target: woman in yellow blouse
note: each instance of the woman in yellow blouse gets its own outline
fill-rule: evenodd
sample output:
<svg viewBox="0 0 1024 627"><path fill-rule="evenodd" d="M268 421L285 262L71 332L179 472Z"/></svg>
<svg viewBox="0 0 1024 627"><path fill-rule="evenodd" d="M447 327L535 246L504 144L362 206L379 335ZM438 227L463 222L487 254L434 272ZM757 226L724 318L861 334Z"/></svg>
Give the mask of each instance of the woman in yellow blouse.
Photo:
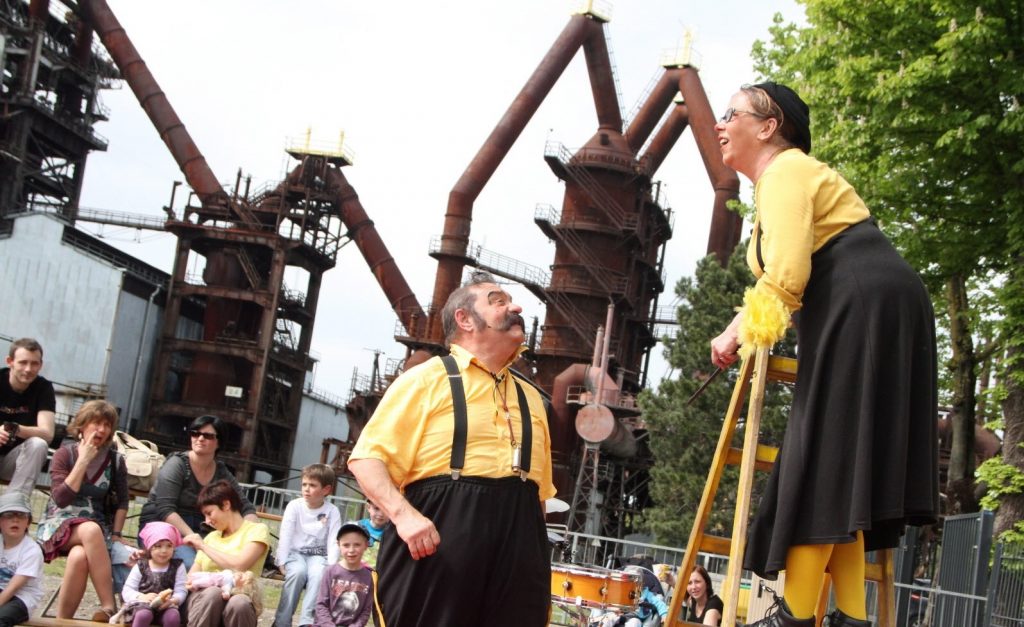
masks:
<svg viewBox="0 0 1024 627"><path fill-rule="evenodd" d="M214 529L205 538L196 533L189 534L182 540L197 551L196 559L188 574L186 586L190 593L186 600L187 624L191 627L256 627L262 607L258 584L269 549L270 541L269 529L265 524L250 521L242 517L242 498L228 480L219 480L203 487L199 493L196 504L208 525ZM196 589L191 579L200 573L213 573L226 570L235 572L236 593L243 588L237 584L240 571L249 571L257 584L250 594L234 594L225 599L219 586Z"/></svg>
<svg viewBox="0 0 1024 627"><path fill-rule="evenodd" d="M796 93L784 85L768 82L744 87L733 96L716 129L725 163L754 182L757 214L746 260L758 280L746 302L766 302L788 311L797 329L799 368L789 421L781 451L749 534L744 567L771 578L786 570L785 594L775 613L753 624L767 626L813 626L816 600L826 568L832 576L838 603L829 625L865 627L864 551L896 546L906 524L934 523L938 509L936 417L936 370L934 316L929 297L919 277L884 237L858 194L838 173L808 155L811 147L809 109ZM723 368L735 363L746 317L743 309L711 344L712 363Z"/></svg>

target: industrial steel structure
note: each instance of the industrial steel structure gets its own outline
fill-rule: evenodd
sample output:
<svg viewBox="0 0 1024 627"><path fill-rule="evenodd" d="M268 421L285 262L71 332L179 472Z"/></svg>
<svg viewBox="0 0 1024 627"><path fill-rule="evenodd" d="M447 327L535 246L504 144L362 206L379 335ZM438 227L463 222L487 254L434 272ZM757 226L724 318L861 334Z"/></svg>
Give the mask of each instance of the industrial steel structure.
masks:
<svg viewBox="0 0 1024 627"><path fill-rule="evenodd" d="M83 180L85 162L89 151L106 149L108 142L92 129L95 122L106 119L106 112L98 99L99 92L118 78L117 71L109 59L93 45L91 28L74 13L64 14L64 5L56 5L52 11L47 0L0 0L0 161L0 228L10 229L10 222L2 218L32 206L40 206L54 210L69 220L74 219Z"/></svg>
<svg viewBox="0 0 1024 627"><path fill-rule="evenodd" d="M579 494L578 483L586 486L569 515L569 527L617 537L631 530L633 518L646 504L647 469L651 462L635 396L644 387L649 353L656 342L655 325L675 322L674 314L660 314L657 297L665 290L663 267L665 242L671 237L672 219L653 176L687 126L691 127L716 194L708 250L724 262L739 240L741 218L725 206L739 195L738 175L723 164L713 128L715 119L686 46L664 62L664 71L631 120L622 120L605 27L608 18L591 5L569 19L568 23L450 193L442 235L431 243L430 254L439 261L432 302L425 319L417 318L395 338L409 347L411 364L442 350L440 306L459 285L465 265L474 266L522 284L547 305L544 324L530 342L536 384L551 396L552 411L549 415L557 487L561 495ZM566 186L561 210L539 205L533 221L556 246L550 273L482 248L469 240L473 203L572 58L581 47L584 53L599 127L591 139L574 151L556 143L545 146L545 161ZM586 422L604 422L595 431L604 434L599 445L582 437L577 411L590 406ZM602 329L612 358L600 366L595 338L610 304L615 312ZM608 381L600 398L594 395L599 381Z"/></svg>
<svg viewBox="0 0 1024 627"><path fill-rule="evenodd" d="M193 189L182 216L169 212L163 228L178 236L174 268L168 291L149 408L139 431L161 445L182 446L184 427L197 416L213 412L227 421L229 434L221 449L242 479L252 479L257 470L279 479L288 472L305 374L312 366L309 350L322 274L335 265L337 252L346 240L354 241L397 304L407 310L411 293L340 169L351 161L341 147L323 150L305 144L288 149L298 164L281 184L251 191L240 175L229 193L221 185L108 5L102 0L67 3L45 0L3 0L0 66L4 67L2 133L0 217L45 206L73 224L77 216L81 177L88 151L107 147L91 127L101 117L96 93L122 73ZM288 267L300 268L305 285L285 285L284 276ZM181 322L185 310L202 320L201 331ZM98 35L110 57L92 45L94 32ZM91 216L96 221L119 222L124 216Z"/></svg>
<svg viewBox="0 0 1024 627"><path fill-rule="evenodd" d="M648 355L656 342L655 325L675 319L659 312L665 244L672 235L672 215L653 176L688 124L693 131L716 193L708 249L724 260L739 239L739 218L725 207L738 194L738 177L721 163L709 104L687 51L665 62L662 77L644 97L633 119L622 119L606 32L607 17L591 7L573 16L450 193L442 235L431 243L430 255L439 261L431 307L420 307L341 169L352 162L341 146L326 150L294 145L289 151L297 163L283 182L253 191L239 174L232 189L224 189L104 0L56 1L3 0L8 31L26 40L17 76L3 92L8 107L23 107L32 123L4 121L4 159L4 182L0 212L44 199L74 220L84 154L103 145L87 124L98 118L95 90L121 72L194 190L181 216L170 211L163 227L179 237L143 435L164 445L180 445L183 427L196 416L212 412L226 419L231 429L223 448L243 479L260 470L277 479L287 472L304 377L313 364L308 356L322 274L335 265L338 250L348 239L356 243L400 320L395 338L407 347L406 367L444 350L438 307L458 285L465 266L476 266L524 285L548 306L543 325L531 333L530 363L523 364L551 399L550 421L559 493L572 495L577 481L587 482L571 519L602 534L621 535L646 502L646 468L651 462L634 396L644 387ZM474 245L469 232L474 201L577 51L583 48L599 125L593 137L577 150L549 143L543 157L566 187L561 208L539 206L533 220L556 246L550 273ZM370 415L382 387L376 372L371 386L348 406L353 434ZM48 44L91 72L85 80L45 62ZM200 333L186 331L179 319L185 308L202 321ZM114 63L91 47L95 30ZM86 125L80 128L61 122L69 109ZM303 276L303 285L285 285L285 274ZM593 430L577 430L579 408Z"/></svg>

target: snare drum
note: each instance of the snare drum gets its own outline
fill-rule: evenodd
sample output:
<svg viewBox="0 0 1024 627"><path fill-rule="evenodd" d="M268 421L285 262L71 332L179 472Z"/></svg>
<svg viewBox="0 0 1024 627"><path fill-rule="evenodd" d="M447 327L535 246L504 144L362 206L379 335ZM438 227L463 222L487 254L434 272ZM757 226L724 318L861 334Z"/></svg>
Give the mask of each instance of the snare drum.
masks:
<svg viewBox="0 0 1024 627"><path fill-rule="evenodd" d="M641 576L637 574L581 566L562 564L552 564L551 595L554 600L590 608L607 609L612 608L625 610L635 608L641 596Z"/></svg>

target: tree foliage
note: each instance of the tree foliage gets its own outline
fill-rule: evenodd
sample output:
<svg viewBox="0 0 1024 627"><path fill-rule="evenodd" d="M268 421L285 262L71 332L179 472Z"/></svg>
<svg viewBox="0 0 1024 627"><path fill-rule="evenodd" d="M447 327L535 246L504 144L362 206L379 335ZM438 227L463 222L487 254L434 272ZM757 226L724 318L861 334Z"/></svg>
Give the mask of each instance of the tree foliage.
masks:
<svg viewBox="0 0 1024 627"><path fill-rule="evenodd" d="M640 401L651 437L651 448L656 462L651 471L651 495L656 505L645 510L647 522L658 543L685 546L701 498L737 374L735 367L718 377L690 407L685 403L714 368L710 362L710 340L722 331L735 314L735 307L741 303L744 289L754 282L745 260L745 246L741 244L733 254L726 268L721 267L712 255L699 262L694 278L682 278L675 289L681 304L678 310L679 334L667 342L666 357L680 377L662 382L657 392L642 395ZM788 390L771 385L762 422L762 442L778 445L785 418L785 407L789 400ZM735 473L728 473L721 483L708 531L717 535L730 535L734 512Z"/></svg>
<svg viewBox="0 0 1024 627"><path fill-rule="evenodd" d="M855 187L910 262L922 272L936 300L945 302L952 353L950 396L960 419L959 434L973 433L974 379L981 359L976 350L980 341L1004 358L998 365L1006 433L1003 462L1023 469L1019 436L1024 418L1024 234L1024 92L1024 3L1019 0L888 0L851 3L840 0L805 0L807 25L800 28L776 18L769 42L755 45L756 69L761 75L792 84L807 100L813 112L814 155L840 170ZM968 287L984 280L981 288L998 294L994 317L1000 321L994 336L980 330ZM1010 490L997 499L1009 510L1024 511L1021 493ZM985 470L995 477L1010 474L991 471L991 464Z"/></svg>

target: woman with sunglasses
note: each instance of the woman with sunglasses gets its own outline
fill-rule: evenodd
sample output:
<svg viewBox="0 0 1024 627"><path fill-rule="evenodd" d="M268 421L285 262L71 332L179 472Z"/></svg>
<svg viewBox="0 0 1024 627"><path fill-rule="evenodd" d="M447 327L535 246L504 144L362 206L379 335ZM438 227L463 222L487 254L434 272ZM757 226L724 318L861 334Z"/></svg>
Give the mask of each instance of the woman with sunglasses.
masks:
<svg viewBox="0 0 1024 627"><path fill-rule="evenodd" d="M836 171L808 155L811 147L809 107L792 89L773 82L745 86L732 97L726 114L715 127L725 163L753 181L756 216L746 259L758 281L744 298L744 307L723 333L711 341L712 364L725 368L736 361L740 338L778 336L791 316L798 335L798 372L785 439L748 536L744 567L770 579L785 569L787 586L775 612L754 625L809 627L815 625L814 612L825 569L831 573L838 607L830 617L830 627L867 627L864 583L865 551L895 547L906 525L934 523L938 510L936 365L934 315L924 283L880 231L861 197ZM779 321L772 332L762 322L766 316Z"/></svg>
<svg viewBox="0 0 1024 627"><path fill-rule="evenodd" d="M195 419L189 426L190 450L173 454L167 457L149 494L147 502L142 509L140 521L142 525L152 521L162 521L174 525L183 537L199 531L204 519L196 502L201 488L221 480L227 480L241 497L241 514L250 521L257 522L255 507L245 496L235 477L223 462L216 459L216 453L223 440L225 430L223 422L215 416L205 415ZM194 548L183 544L175 549L175 557L182 559L187 569L192 567L196 554Z"/></svg>

